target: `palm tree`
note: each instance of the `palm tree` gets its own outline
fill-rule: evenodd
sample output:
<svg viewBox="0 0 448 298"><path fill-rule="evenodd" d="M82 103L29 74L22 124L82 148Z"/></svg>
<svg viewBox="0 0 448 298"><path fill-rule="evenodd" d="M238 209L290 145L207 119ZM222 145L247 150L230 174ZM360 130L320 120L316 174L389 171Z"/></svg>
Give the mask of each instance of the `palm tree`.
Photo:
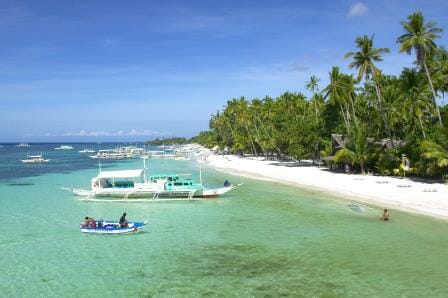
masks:
<svg viewBox="0 0 448 298"><path fill-rule="evenodd" d="M315 97L316 97L316 93L319 91L318 82L321 80L316 77L317 76L312 75L310 78L309 82L306 83L306 89L312 92L313 94L314 101L314 105L316 117L316 122L318 122L318 107L317 105L318 103Z"/></svg>
<svg viewBox="0 0 448 298"><path fill-rule="evenodd" d="M432 175L438 173L436 172L441 172L443 179L447 179L448 165L448 149L441 145L429 140L424 140L421 145L422 151L422 157L428 164L427 170L427 174Z"/></svg>
<svg viewBox="0 0 448 298"><path fill-rule="evenodd" d="M448 93L448 51L442 47L436 50L436 52L429 66L434 70L434 84L436 89L442 92L443 97L447 91Z"/></svg>
<svg viewBox="0 0 448 298"><path fill-rule="evenodd" d="M329 74L330 78L330 84L323 90L324 98L330 97L329 98L331 104L339 104L343 118L346 126L347 132L350 132L350 118L348 112L348 107L347 110L347 115L344 110L343 106L347 107L347 90L346 83L347 81L343 74L339 72L339 67L334 66Z"/></svg>
<svg viewBox="0 0 448 298"><path fill-rule="evenodd" d="M346 58L353 57L353 61L349 64L349 68L354 68L358 69L357 81L360 81L364 77L366 81L373 80L377 97L378 102L385 126L386 130L390 138L390 133L386 117L381 98L380 86L379 82L380 70L376 67L375 63L381 61L382 61L381 54L390 52L388 48L374 48L373 43L374 35L370 38L366 35L356 38L355 42L359 51L355 52L348 52L345 56Z"/></svg>
<svg viewBox="0 0 448 298"><path fill-rule="evenodd" d="M405 68L400 76L400 83L402 91L403 96L408 104L409 108L409 112L411 119L411 128L413 128L414 119L417 118L419 122L420 128L422 132L423 138L426 138L425 130L423 124L422 117L425 111L429 111L428 110L427 100L429 97L430 92L421 77L423 74L419 73L415 68L409 69L410 68Z"/></svg>
<svg viewBox="0 0 448 298"><path fill-rule="evenodd" d="M360 166L361 174L365 174L365 164L369 155L368 152L368 147L367 136L365 128L361 125L355 125L350 136L350 140L348 143L346 148L342 148L337 151L334 158L335 162L349 162L352 166L357 162Z"/></svg>
<svg viewBox="0 0 448 298"><path fill-rule="evenodd" d="M408 16L408 22L402 22L402 26L404 27L406 33L397 38L397 42L400 43L400 52L404 52L411 54L413 50L416 52L416 61L425 71L433 96L433 103L436 109L439 122L439 126L443 127L442 120L438 106L436 102L436 94L427 65L427 60L433 53L437 46L434 40L440 37L438 33L442 32L442 28L435 27L436 23L432 22L425 23L424 15L420 12L416 12Z"/></svg>

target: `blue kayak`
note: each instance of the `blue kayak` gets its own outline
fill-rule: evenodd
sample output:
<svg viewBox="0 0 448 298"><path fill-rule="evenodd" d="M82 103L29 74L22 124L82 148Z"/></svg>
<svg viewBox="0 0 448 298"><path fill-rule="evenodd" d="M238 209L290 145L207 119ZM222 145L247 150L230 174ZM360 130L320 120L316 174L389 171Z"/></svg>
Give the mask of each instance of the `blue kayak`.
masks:
<svg viewBox="0 0 448 298"><path fill-rule="evenodd" d="M143 222L128 222L127 227L120 227L119 222L117 221L95 221L96 225L93 227L91 227L80 225L81 232L85 233L108 234L117 234L136 233L142 230L147 223L147 221Z"/></svg>

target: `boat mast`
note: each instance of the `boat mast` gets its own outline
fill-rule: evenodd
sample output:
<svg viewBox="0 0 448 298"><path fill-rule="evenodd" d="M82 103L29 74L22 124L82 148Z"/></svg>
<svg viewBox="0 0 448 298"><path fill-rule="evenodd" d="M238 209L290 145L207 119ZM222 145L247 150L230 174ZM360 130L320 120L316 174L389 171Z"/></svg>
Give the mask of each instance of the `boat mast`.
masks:
<svg viewBox="0 0 448 298"><path fill-rule="evenodd" d="M143 156L143 164L144 178L144 182L148 181L146 179L146 156Z"/></svg>

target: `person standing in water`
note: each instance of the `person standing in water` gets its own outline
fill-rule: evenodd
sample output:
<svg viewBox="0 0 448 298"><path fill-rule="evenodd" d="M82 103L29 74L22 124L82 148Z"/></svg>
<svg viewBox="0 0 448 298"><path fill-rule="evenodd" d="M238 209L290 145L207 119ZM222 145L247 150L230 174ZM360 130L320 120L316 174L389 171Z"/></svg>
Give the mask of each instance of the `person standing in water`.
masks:
<svg viewBox="0 0 448 298"><path fill-rule="evenodd" d="M382 214L381 220L387 221L390 220L390 214L387 209L384 209L383 216Z"/></svg>

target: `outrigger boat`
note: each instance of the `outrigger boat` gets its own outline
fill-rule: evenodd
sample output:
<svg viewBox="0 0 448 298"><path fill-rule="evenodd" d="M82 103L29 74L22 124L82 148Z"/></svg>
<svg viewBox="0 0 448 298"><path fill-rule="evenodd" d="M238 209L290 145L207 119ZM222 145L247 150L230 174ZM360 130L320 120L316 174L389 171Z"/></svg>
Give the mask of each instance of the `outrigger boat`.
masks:
<svg viewBox="0 0 448 298"><path fill-rule="evenodd" d="M145 152L144 153L144 148L140 148L133 146L129 146L125 147L119 147L114 149L110 149L100 150L94 155L89 156L94 159L127 159L136 158L142 156L144 156Z"/></svg>
<svg viewBox="0 0 448 298"><path fill-rule="evenodd" d="M34 163L32 164L39 163L45 163L50 161L50 159L44 159L41 152L41 154L39 155L27 155L27 159L21 160L23 164L24 163Z"/></svg>
<svg viewBox="0 0 448 298"><path fill-rule="evenodd" d="M53 149L56 150L70 150L74 149L74 147L69 145L62 145Z"/></svg>
<svg viewBox="0 0 448 298"><path fill-rule="evenodd" d="M80 225L80 229L82 233L105 234L119 234L136 233L142 230L147 223L147 221L143 222L128 222L127 227L121 227L117 221L95 221L95 227L91 227Z"/></svg>
<svg viewBox="0 0 448 298"><path fill-rule="evenodd" d="M105 171L100 171L97 177L91 178L91 189L63 188L83 198L79 200L94 201L110 201L110 197L114 201L141 201L146 200L150 201L155 200L185 200L215 198L226 193L241 184L215 188L207 188L202 185L202 176L200 171L200 183L196 183L190 178L182 178L186 175L171 174L153 175L147 180L144 168L137 170Z"/></svg>
<svg viewBox="0 0 448 298"><path fill-rule="evenodd" d="M77 152L82 153L95 153L95 150L86 148L84 146L84 149Z"/></svg>
<svg viewBox="0 0 448 298"><path fill-rule="evenodd" d="M19 147L30 147L30 145L26 143L23 143L23 142L14 146Z"/></svg>

